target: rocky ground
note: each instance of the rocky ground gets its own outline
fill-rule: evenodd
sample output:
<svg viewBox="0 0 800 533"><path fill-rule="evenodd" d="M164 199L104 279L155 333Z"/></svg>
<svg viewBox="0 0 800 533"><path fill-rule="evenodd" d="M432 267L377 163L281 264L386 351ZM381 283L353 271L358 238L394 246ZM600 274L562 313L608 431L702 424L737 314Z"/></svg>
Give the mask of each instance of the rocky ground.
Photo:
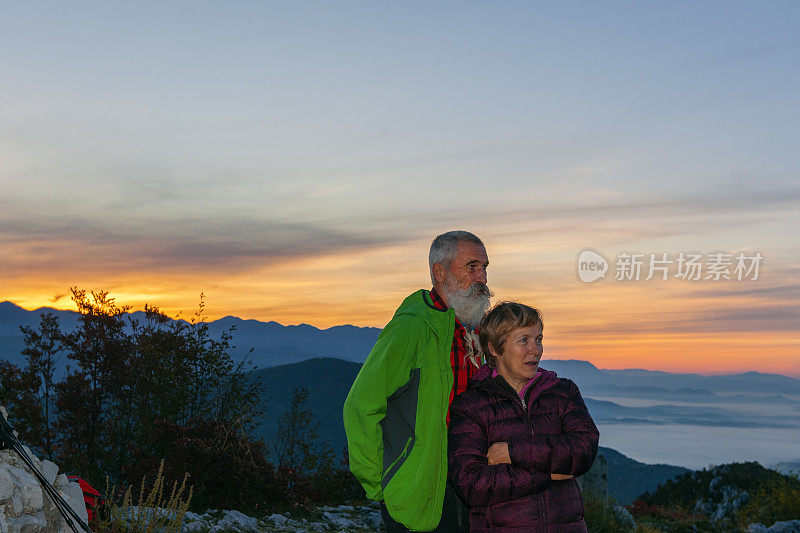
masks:
<svg viewBox="0 0 800 533"><path fill-rule="evenodd" d="M748 533L800 533L800 520L793 520L791 521L782 521L776 522L771 526L768 527L761 524L751 524L748 528Z"/></svg>
<svg viewBox="0 0 800 533"><path fill-rule="evenodd" d="M333 532L344 531L357 533L381 531L382 521L378 504L355 506L322 507L315 510L308 516L300 517L293 517L288 514L274 514L258 519L234 510L220 511L211 510L201 515L190 512L186 514L182 532L212 533L233 532L239 533L260 532Z"/></svg>
<svg viewBox="0 0 800 533"><path fill-rule="evenodd" d="M8 449L0 450L0 533L65 533L69 530L52 499L42 489L39 482L19 455L15 452ZM47 460L39 461L28 448L23 446L24 452L36 468L44 477L60 494L82 520L88 520L82 491L78 484L70 482L65 474L59 474L58 466ZM5 410L0 406L0 416L7 416Z"/></svg>

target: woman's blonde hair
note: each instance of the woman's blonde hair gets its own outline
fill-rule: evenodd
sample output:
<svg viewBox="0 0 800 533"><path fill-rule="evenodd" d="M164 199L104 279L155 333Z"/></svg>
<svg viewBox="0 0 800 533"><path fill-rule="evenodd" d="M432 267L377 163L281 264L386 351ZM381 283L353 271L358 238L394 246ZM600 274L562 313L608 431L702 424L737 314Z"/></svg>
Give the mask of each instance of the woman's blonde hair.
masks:
<svg viewBox="0 0 800 533"><path fill-rule="evenodd" d="M494 368L496 363L492 350L502 355L508 334L516 329L528 327L543 323L540 311L532 307L513 301L499 302L488 312L481 323L479 336L481 347L489 365Z"/></svg>

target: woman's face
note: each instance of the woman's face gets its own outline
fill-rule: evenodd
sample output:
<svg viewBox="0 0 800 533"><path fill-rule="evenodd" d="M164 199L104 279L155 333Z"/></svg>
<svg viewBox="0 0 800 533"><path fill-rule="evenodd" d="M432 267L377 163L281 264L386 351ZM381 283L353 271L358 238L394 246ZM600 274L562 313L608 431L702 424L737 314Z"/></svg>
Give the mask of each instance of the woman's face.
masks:
<svg viewBox="0 0 800 533"><path fill-rule="evenodd" d="M512 330L507 337L502 354L496 357L496 365L498 373L505 378L512 387L519 392L527 381L536 375L543 350L542 346L543 332L542 324L540 321L537 325Z"/></svg>

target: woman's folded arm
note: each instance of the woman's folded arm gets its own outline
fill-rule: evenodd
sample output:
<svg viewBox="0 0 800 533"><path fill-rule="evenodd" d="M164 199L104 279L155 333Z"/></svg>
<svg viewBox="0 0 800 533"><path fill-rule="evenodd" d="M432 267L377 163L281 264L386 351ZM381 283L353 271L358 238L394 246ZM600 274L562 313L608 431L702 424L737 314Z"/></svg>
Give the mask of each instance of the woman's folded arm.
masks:
<svg viewBox="0 0 800 533"><path fill-rule="evenodd" d="M537 472L581 475L588 471L595 459L598 447L599 433L592 419L576 385L569 380L569 397L565 408L561 413L562 434L545 434L517 435L508 439L509 455L513 465Z"/></svg>
<svg viewBox="0 0 800 533"><path fill-rule="evenodd" d="M531 470L512 464L488 465L487 454L489 446L486 429L470 410L468 405L457 398L451 406L448 444L449 476L459 494L469 506L481 506L518 498L547 489L551 482L550 474Z"/></svg>

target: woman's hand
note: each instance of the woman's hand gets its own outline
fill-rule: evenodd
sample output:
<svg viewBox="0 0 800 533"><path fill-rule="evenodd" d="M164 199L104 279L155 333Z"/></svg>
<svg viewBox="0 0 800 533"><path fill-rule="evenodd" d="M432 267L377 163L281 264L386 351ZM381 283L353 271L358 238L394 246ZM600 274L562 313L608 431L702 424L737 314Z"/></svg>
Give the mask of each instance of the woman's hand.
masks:
<svg viewBox="0 0 800 533"><path fill-rule="evenodd" d="M488 464L493 465L504 463L511 464L511 461L508 448L508 442L495 442L490 447L487 454Z"/></svg>
<svg viewBox="0 0 800 533"><path fill-rule="evenodd" d="M493 465L505 463L511 464L511 461L508 448L508 442L495 442L490 447L487 454L488 464ZM560 481L572 479L574 476L563 474L551 473L550 476L552 480Z"/></svg>

